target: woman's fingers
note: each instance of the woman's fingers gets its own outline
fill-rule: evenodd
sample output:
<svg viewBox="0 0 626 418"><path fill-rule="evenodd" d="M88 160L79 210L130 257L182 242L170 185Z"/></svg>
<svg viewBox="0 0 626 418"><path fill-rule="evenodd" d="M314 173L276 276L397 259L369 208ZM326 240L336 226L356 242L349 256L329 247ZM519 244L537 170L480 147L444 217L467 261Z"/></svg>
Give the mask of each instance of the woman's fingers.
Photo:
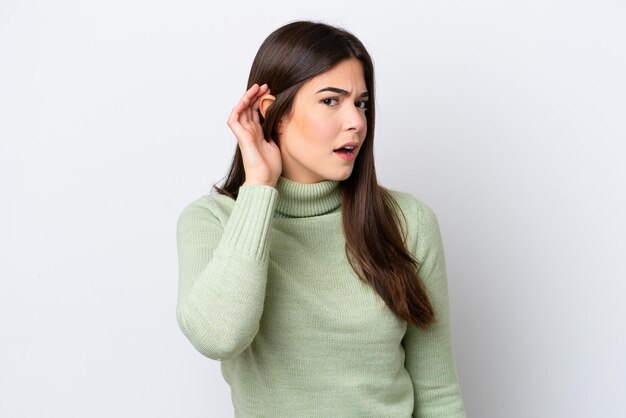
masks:
<svg viewBox="0 0 626 418"><path fill-rule="evenodd" d="M255 142L263 139L263 132L260 123L260 118L258 112L261 100L264 95L269 92L269 88L267 84L260 85L255 84L245 92L241 99L232 110L229 116L227 123L237 138L238 142Z"/></svg>
<svg viewBox="0 0 626 418"><path fill-rule="evenodd" d="M259 97L265 94L265 93L269 92L269 88L267 84L263 84L259 89L258 94Z"/></svg>
<svg viewBox="0 0 626 418"><path fill-rule="evenodd" d="M252 103L252 99L256 97L260 87L258 84L254 84L252 87L245 92L241 99L234 108L233 110L237 110L237 113L240 113Z"/></svg>
<svg viewBox="0 0 626 418"><path fill-rule="evenodd" d="M250 94L248 97L249 101L247 102L248 106L251 110L258 110L260 102L260 100L269 90L267 84L263 84L263 85L259 87L255 94Z"/></svg>
<svg viewBox="0 0 626 418"><path fill-rule="evenodd" d="M253 110L252 114L252 118L254 123L260 125L260 120L258 106Z"/></svg>
<svg viewBox="0 0 626 418"><path fill-rule="evenodd" d="M265 85L260 86L255 95L250 97L250 101L248 106L246 110L247 111L248 121L251 121L256 124L260 123L258 115L258 111L260 103L260 101L263 96L268 90L267 84L263 84Z"/></svg>
<svg viewBox="0 0 626 418"><path fill-rule="evenodd" d="M260 86L259 85L255 83L252 87L245 92L241 100L247 104L245 105L249 105L254 97L256 96L260 88Z"/></svg>
<svg viewBox="0 0 626 418"><path fill-rule="evenodd" d="M238 104L234 109L238 115L247 115L248 119L252 119L252 115L258 108L259 104L259 100L268 90L267 83L260 87L258 84L254 84L244 95Z"/></svg>
<svg viewBox="0 0 626 418"><path fill-rule="evenodd" d="M258 104L259 100L269 89L266 83L261 86L257 85L259 84L254 84L246 93L242 99L248 109L254 110L258 109Z"/></svg>

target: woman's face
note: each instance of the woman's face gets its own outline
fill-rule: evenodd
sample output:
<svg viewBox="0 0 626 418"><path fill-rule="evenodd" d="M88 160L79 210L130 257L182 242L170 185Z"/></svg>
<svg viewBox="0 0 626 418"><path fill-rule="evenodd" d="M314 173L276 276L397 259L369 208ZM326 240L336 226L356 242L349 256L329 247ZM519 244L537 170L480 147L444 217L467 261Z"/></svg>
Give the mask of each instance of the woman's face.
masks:
<svg viewBox="0 0 626 418"><path fill-rule="evenodd" d="M299 183L313 183L325 180L345 180L350 176L358 153L367 133L366 112L368 97L362 64L356 59L346 59L329 70L305 82L296 94L291 114L283 119L279 127L280 135L279 145L282 157L282 176Z"/></svg>

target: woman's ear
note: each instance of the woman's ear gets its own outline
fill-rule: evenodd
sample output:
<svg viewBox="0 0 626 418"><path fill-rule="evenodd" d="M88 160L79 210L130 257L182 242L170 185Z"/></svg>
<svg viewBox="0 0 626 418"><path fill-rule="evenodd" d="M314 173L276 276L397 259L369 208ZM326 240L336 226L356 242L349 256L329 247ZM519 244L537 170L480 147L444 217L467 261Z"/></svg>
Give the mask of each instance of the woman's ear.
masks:
<svg viewBox="0 0 626 418"><path fill-rule="evenodd" d="M265 118L267 110L274 102L276 100L275 96L272 95L268 93L267 93L261 97L259 103L259 110L263 118Z"/></svg>

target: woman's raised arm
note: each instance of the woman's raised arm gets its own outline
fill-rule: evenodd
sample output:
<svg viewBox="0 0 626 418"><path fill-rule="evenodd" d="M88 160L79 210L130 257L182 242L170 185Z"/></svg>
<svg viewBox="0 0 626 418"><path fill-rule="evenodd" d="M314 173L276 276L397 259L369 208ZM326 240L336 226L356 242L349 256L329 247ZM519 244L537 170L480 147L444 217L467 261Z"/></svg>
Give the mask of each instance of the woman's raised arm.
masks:
<svg viewBox="0 0 626 418"><path fill-rule="evenodd" d="M246 181L241 187L230 212L224 210L224 200L220 206L216 198L200 199L188 205L179 216L177 227L177 238L179 265L179 287L177 307L177 318L180 328L196 348L205 356L218 360L224 360L234 357L250 345L258 331L264 303L268 263L268 236L278 195L274 187L281 172L280 150L272 140L266 141L260 125L258 111L260 100L269 90L266 85L260 87L256 84L246 92L230 114L228 124L237 138L243 157Z"/></svg>

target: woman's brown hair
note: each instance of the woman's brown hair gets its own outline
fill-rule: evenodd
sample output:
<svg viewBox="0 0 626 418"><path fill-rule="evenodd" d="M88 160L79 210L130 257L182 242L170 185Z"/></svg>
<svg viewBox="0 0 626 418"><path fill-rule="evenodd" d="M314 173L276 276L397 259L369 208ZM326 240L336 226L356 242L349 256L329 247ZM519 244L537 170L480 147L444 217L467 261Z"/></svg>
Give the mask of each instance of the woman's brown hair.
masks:
<svg viewBox="0 0 626 418"><path fill-rule="evenodd" d="M256 82L260 85L267 83L276 99L261 120L265 138L272 138L280 146L279 124L283 117L290 114L296 94L304 82L330 69L345 59L355 58L362 62L366 86L369 96L367 115L367 134L356 160L351 176L340 183L342 194L342 221L348 259L357 275L374 289L397 316L423 329L435 321L435 316L424 287L417 274L418 264L406 247L398 213L399 208L387 190L378 185L374 164L373 147L375 112L373 63L363 44L353 35L345 30L320 23L305 21L286 24L269 35L259 49L252 65L248 81L248 89ZM229 172L222 186L214 188L220 193L236 198L240 187L246 179L240 148L237 147Z"/></svg>

